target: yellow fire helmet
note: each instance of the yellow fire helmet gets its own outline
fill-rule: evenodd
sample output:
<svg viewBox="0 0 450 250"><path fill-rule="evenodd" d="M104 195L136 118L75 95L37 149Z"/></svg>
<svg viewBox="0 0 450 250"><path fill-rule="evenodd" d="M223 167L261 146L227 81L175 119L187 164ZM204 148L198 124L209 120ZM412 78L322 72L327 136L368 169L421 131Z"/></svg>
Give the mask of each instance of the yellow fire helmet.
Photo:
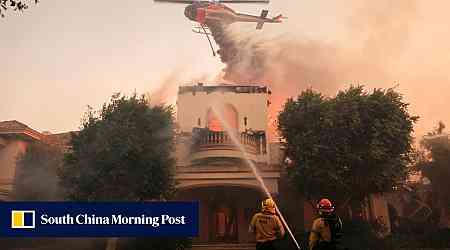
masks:
<svg viewBox="0 0 450 250"><path fill-rule="evenodd" d="M262 201L262 210L263 212L267 212L275 214L276 213L275 210L275 202L270 198L268 198Z"/></svg>

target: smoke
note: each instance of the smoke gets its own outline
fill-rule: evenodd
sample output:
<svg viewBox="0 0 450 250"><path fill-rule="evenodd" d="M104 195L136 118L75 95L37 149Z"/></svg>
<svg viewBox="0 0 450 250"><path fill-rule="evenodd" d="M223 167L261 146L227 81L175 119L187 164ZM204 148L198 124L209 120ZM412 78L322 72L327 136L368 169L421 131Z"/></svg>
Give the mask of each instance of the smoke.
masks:
<svg viewBox="0 0 450 250"><path fill-rule="evenodd" d="M431 2L423 0L407 0L391 1L384 0L380 1L366 1L360 2L353 15L349 18L348 35L355 38L353 50L360 54L359 59L369 61L374 71L366 74L372 78L376 78L372 74L383 73L385 81L371 82L367 85L371 87L390 87L395 84L399 84L398 91L402 92L406 100L411 103L410 110L421 117L415 128L417 136L425 134L435 126L440 119L450 123L450 117L446 107L450 105L450 80L448 73L450 62L448 55L445 51L449 50L450 37L447 32L450 21L448 14L449 3L445 1Z"/></svg>
<svg viewBox="0 0 450 250"><path fill-rule="evenodd" d="M57 175L58 168L61 166L63 159L63 153L61 148L38 142L34 142L29 144L25 152L19 156L17 160L15 188L14 193L14 199L25 201L39 201L62 200L63 198L61 187L59 185L59 179Z"/></svg>
<svg viewBox="0 0 450 250"><path fill-rule="evenodd" d="M273 121L286 98L296 95L305 88L312 88L329 95L333 94L339 89L352 84L362 84L370 88L375 87L389 88L400 84L399 91L405 93L406 101L412 102L412 112L417 111L419 106L426 105L432 100L422 98L412 91L420 84L427 72L426 65L416 65L412 68L407 58L418 52L411 46L418 41L421 24L428 22L423 16L432 14L437 8L425 9L419 0L404 0L392 1L388 0L372 1L366 0L362 1L352 0L346 2L344 10L337 10L336 16L344 16L345 29L342 41L328 42L303 38L298 34L292 33L271 37L263 32L238 30L239 25L224 26L216 22L211 22L207 24L219 48L218 53L225 66L223 74L223 79L235 83L258 84L268 85L273 91L270 113ZM429 113L418 113L424 120L430 117ZM415 76L408 71L413 68Z"/></svg>
<svg viewBox="0 0 450 250"><path fill-rule="evenodd" d="M146 93L146 97L150 100L150 105L173 105L176 101L177 92L180 85L189 85L196 84L200 82L205 82L212 81L216 82L221 80L220 76L215 76L211 79L211 75L206 74L198 74L187 76L185 75L187 74L186 69L182 67L178 67L170 72L159 80L157 85L158 87ZM183 82L186 78L190 79L189 82Z"/></svg>
<svg viewBox="0 0 450 250"><path fill-rule="evenodd" d="M225 27L218 23L208 23L211 32L219 48L218 53L225 66L223 70L223 77L226 81L238 83L266 85L270 87L273 93L269 113L269 133L274 134L276 130L275 119L278 111L287 97L299 92L308 86L314 84L316 88L325 89L336 88L339 81L337 77L341 76L338 72L343 71L336 48L314 41L302 41L287 36L265 37L254 32L248 33L243 33L230 27Z"/></svg>
<svg viewBox="0 0 450 250"><path fill-rule="evenodd" d="M160 84L158 85L159 87L152 91L148 93L147 94L147 98L148 97L152 106L157 105L161 105L166 104L171 102L171 97L176 96L176 91L177 85L180 81L180 74L176 70L172 72L167 76L160 80Z"/></svg>
<svg viewBox="0 0 450 250"><path fill-rule="evenodd" d="M225 65L223 78L228 81L235 82L242 82L260 84L263 82L270 85L272 88L297 86L311 82L336 82L335 75L330 72L337 70L330 68L331 64L325 62L336 56L336 50L332 47L323 45L318 42L295 40L285 36L281 36L269 39L256 33L242 33L230 27L225 27L218 24L208 24L217 44L221 47L218 51L222 61Z"/></svg>
<svg viewBox="0 0 450 250"><path fill-rule="evenodd" d="M380 66L385 62L398 58L405 50L410 40L412 28L416 25L417 18L419 17L418 8L419 5L418 0L407 0L389 1L385 0L375 1L355 1L350 1L354 7L354 13L348 19L348 37L352 38L354 45L359 42L364 58L368 59L374 65Z"/></svg>

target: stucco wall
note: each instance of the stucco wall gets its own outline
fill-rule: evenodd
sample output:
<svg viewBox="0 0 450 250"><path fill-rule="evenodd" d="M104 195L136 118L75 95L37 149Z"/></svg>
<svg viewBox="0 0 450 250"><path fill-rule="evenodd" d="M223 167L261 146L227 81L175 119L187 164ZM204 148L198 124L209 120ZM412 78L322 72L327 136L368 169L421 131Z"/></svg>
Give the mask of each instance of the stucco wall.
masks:
<svg viewBox="0 0 450 250"><path fill-rule="evenodd" d="M2 149L0 147L0 189L6 189L11 192L13 187L13 183L16 171L16 162L17 158L21 153L25 152L27 146L27 142L20 140L9 140ZM0 199L6 199L9 197L0 197Z"/></svg>

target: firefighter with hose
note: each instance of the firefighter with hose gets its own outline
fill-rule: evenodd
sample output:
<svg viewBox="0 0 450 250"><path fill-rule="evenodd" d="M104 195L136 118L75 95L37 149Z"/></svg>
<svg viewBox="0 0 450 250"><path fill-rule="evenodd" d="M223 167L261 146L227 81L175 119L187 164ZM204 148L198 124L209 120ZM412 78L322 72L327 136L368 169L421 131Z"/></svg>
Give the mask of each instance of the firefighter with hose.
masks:
<svg viewBox="0 0 450 250"><path fill-rule="evenodd" d="M317 203L317 208L319 213L319 217L314 220L310 234L309 239L309 250L336 250L338 242L341 236L342 226L342 222L340 218L334 213L335 209L333 205L330 200L326 199L322 199Z"/></svg>
<svg viewBox="0 0 450 250"><path fill-rule="evenodd" d="M256 240L256 250L275 250L274 243L277 239L284 238L285 232L283 225L277 215L274 201L269 198L262 201L262 211L254 215L251 221L249 228L249 232L255 234Z"/></svg>

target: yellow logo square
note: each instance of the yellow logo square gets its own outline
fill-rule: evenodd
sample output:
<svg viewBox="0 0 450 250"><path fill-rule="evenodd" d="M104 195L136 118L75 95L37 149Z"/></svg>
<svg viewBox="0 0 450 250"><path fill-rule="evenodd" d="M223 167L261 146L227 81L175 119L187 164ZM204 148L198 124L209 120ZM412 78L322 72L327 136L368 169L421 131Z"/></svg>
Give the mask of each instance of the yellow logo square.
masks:
<svg viewBox="0 0 450 250"><path fill-rule="evenodd" d="M12 210L11 213L11 228L16 229L35 228L35 211L33 210Z"/></svg>

